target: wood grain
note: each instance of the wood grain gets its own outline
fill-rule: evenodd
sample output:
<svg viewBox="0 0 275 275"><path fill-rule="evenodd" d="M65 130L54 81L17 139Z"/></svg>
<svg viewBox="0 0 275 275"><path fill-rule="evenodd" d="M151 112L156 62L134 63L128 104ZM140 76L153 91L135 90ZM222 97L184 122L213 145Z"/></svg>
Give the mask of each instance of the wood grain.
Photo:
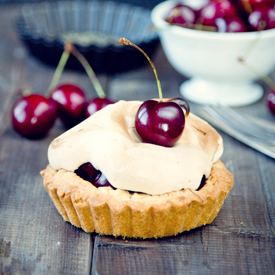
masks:
<svg viewBox="0 0 275 275"><path fill-rule="evenodd" d="M149 240L124 239L85 233L64 221L57 212L43 186L39 173L47 164L47 148L52 139L65 131L59 122L44 140L33 141L22 138L13 131L10 122L10 107L20 95L18 90L22 85L31 87L37 93L45 93L53 73L53 69L45 66L27 54L24 56L24 49L14 30L14 20L20 6L4 6L0 10L0 164L0 274L182 274L275 274L275 160L260 153L221 132L224 142L225 149L222 160L235 177L235 184L222 209L212 224L183 233L175 237ZM152 70L149 65L138 70L110 77L100 75L100 80L113 99L143 100L157 96L157 87ZM186 78L178 74L168 63L160 46L154 60L165 97L179 97L179 86ZM237 108L240 111L275 122L275 118L268 112L264 99L250 106ZM84 74L65 72L62 81L70 81L79 84L86 90L89 97L93 97L95 93L88 78ZM191 111L200 107L191 103ZM267 92L267 87L260 82ZM275 80L275 72L271 75Z"/></svg>

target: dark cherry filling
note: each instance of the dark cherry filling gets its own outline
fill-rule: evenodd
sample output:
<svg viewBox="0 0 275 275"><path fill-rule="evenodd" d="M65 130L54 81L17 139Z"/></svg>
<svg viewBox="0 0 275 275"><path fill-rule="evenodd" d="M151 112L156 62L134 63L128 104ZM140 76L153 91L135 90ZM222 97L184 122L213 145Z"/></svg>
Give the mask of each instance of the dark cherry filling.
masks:
<svg viewBox="0 0 275 275"><path fill-rule="evenodd" d="M78 167L78 169L74 171L78 176L87 181L91 182L94 186L99 187L105 187L110 186L112 187L102 172L94 168L94 167L91 163L87 162Z"/></svg>
<svg viewBox="0 0 275 275"><path fill-rule="evenodd" d="M87 162L78 167L78 169L74 171L77 175L83 179L91 182L92 183L100 172L99 170L95 169L93 165L91 163Z"/></svg>
<svg viewBox="0 0 275 275"><path fill-rule="evenodd" d="M199 191L206 183L206 179L205 175L203 175L200 185L196 191Z"/></svg>
<svg viewBox="0 0 275 275"><path fill-rule="evenodd" d="M112 187L108 180L107 179L104 174L101 173L103 172L99 172L99 173L96 177L94 182L93 183L96 187L100 187L105 186L105 187L110 186Z"/></svg>
<svg viewBox="0 0 275 275"><path fill-rule="evenodd" d="M103 173L99 170L95 169L93 165L91 163L87 162L87 163L82 164L78 169L74 171L78 176L87 181L91 182L94 186L99 187L105 187L109 186L115 189L109 182ZM200 185L196 191L199 191L206 183L206 178L204 174L203 176ZM136 192L130 191L128 192L131 194L132 194Z"/></svg>

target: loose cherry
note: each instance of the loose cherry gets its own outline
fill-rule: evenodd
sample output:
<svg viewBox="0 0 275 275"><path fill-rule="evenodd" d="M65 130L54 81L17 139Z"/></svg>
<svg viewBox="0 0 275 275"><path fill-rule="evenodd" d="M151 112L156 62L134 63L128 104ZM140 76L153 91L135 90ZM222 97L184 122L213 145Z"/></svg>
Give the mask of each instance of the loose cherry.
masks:
<svg viewBox="0 0 275 275"><path fill-rule="evenodd" d="M12 124L15 131L19 134L25 137L32 139L36 139L44 137L48 132L53 125L56 119L56 107L52 100L48 99L41 95L37 94L30 94L32 95L25 96L16 101L12 108Z"/></svg>
<svg viewBox="0 0 275 275"><path fill-rule="evenodd" d="M53 125L57 117L56 112L56 106L53 100L43 96L39 94L29 94L31 95L24 96L16 101L12 109L12 124L15 131L21 135L28 138L41 138L45 136ZM54 84L60 77L70 54L66 46L63 52L48 90L49 91Z"/></svg>
<svg viewBox="0 0 275 275"><path fill-rule="evenodd" d="M74 48L72 42L66 41L64 45L64 51L61 57L58 65L56 69L47 93L50 94L50 98L56 103L58 115L65 126L65 127L70 128L81 122L84 118L86 99L84 91L79 87L73 84L68 83L57 86L57 82L58 83L67 61Z"/></svg>
<svg viewBox="0 0 275 275"><path fill-rule="evenodd" d="M94 72L92 68L84 56L72 45L71 46L71 53L77 58L84 68L92 83L98 96L85 104L85 118L87 118L99 110L110 104L113 104L114 102L107 98L103 89Z"/></svg>
<svg viewBox="0 0 275 275"><path fill-rule="evenodd" d="M267 105L270 111L275 115L275 82L269 77L260 71L252 65L245 60L245 58L239 58L238 60L251 71L253 72L271 88L271 90L266 97Z"/></svg>
<svg viewBox="0 0 275 275"><path fill-rule="evenodd" d="M275 90L272 90L268 93L267 98L267 104L270 111L275 115Z"/></svg>
<svg viewBox="0 0 275 275"><path fill-rule="evenodd" d="M180 137L184 128L185 124L185 115L181 107L182 106L186 111L186 115L188 115L190 110L187 102L182 99L174 99L164 102L163 101L161 88L154 64L153 64L148 56L144 51L134 44L128 40L124 38L120 38L120 44L130 45L134 47L143 53L150 63L152 67L155 74L158 86L160 101L152 100L148 100L142 103L137 112L135 119L135 126L136 130L142 141L158 145L169 147L173 146Z"/></svg>
<svg viewBox="0 0 275 275"><path fill-rule="evenodd" d="M166 19L167 22L171 24L175 24L180 26L188 28L192 28L193 26L196 22L196 13L193 9L188 6L181 4L179 4L171 9L168 13Z"/></svg>
<svg viewBox="0 0 275 275"><path fill-rule="evenodd" d="M66 127L70 128L81 122L85 118L85 114L86 98L84 91L79 87L73 84L64 84L57 87L52 91L51 96L52 100L56 103L58 115Z"/></svg>

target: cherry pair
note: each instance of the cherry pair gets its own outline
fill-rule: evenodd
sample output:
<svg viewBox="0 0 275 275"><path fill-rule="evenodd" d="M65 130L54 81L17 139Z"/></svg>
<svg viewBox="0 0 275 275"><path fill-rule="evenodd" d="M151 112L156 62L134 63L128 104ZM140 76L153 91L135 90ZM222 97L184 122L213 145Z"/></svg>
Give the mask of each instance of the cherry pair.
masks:
<svg viewBox="0 0 275 275"><path fill-rule="evenodd" d="M32 139L42 138L47 134L54 124L55 120L59 117L66 128L70 128L74 126L97 111L109 104L114 103L107 98L101 98L97 97L87 102L84 91L78 86L71 84L63 84L54 89L49 98L38 94L33 94L23 97L16 101L12 109L12 123L15 131L25 137Z"/></svg>

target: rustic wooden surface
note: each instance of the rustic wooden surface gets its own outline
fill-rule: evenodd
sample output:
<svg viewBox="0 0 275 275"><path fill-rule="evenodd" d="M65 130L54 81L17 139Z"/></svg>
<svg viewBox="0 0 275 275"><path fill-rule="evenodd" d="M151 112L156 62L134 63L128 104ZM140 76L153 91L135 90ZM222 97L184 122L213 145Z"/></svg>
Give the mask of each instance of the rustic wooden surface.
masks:
<svg viewBox="0 0 275 275"><path fill-rule="evenodd" d="M36 141L27 140L13 132L10 122L10 107L19 95L18 88L29 85L36 94L45 92L53 74L53 69L45 66L25 53L15 31L14 20L20 6L5 6L0 8L0 221L0 274L155 274L275 274L275 160L268 157L235 140L224 133L220 132L224 139L225 150L222 159L235 176L235 184L222 209L212 224L172 237L155 240L139 240L115 238L108 236L99 236L95 234L87 234L62 220L53 205L42 184L42 179L39 173L47 164L47 148L52 139L64 131L60 123L56 124L54 128L45 139ZM108 83L108 92L113 99L136 99L145 100L158 95L153 73L149 65L144 68L131 72L114 76L108 79L105 75L99 77L104 86ZM161 81L165 97L179 96L179 84L186 79L174 71L167 61L160 47L154 59ZM275 122L275 117L269 113L263 99L252 106L238 108L242 111ZM70 81L81 84L91 98L95 94L89 80L84 74L66 72L61 81Z"/></svg>

